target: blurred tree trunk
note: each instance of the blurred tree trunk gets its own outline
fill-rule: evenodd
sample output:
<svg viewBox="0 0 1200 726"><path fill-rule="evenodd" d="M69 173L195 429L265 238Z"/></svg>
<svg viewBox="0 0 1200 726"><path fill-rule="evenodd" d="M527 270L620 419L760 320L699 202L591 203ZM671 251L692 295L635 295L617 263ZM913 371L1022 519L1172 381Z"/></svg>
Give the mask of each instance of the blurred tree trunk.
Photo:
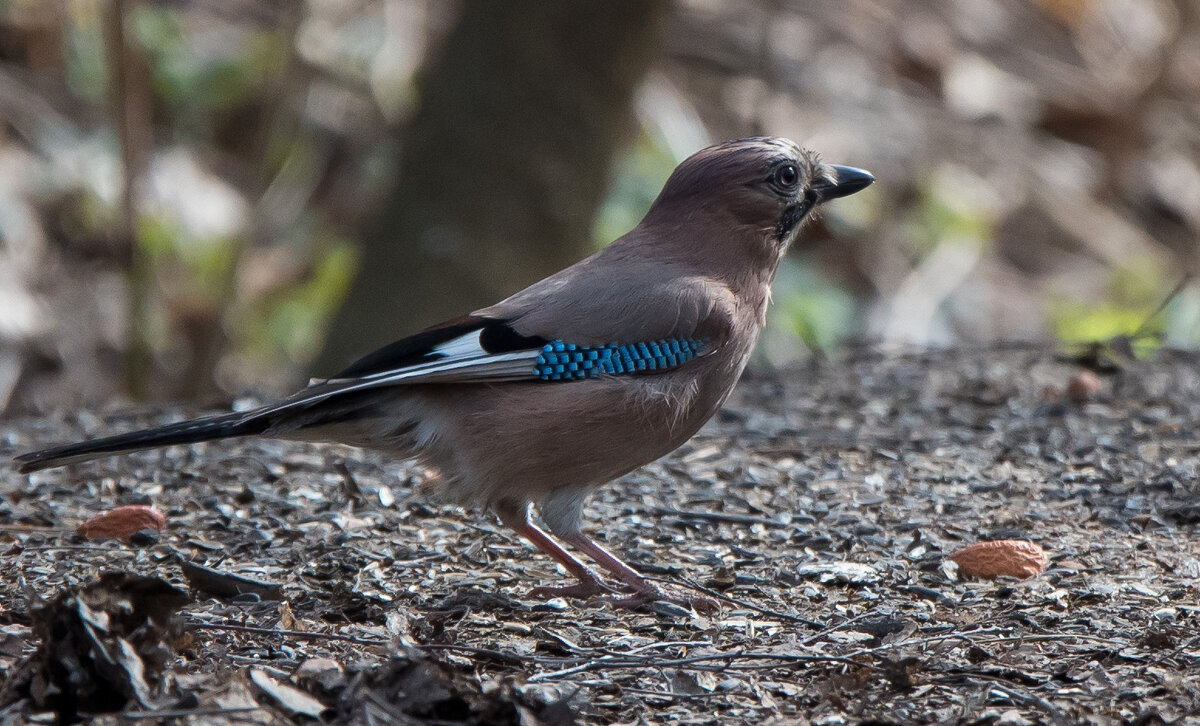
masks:
<svg viewBox="0 0 1200 726"><path fill-rule="evenodd" d="M104 35L110 70L109 96L114 126L120 147L123 177L121 189L120 212L113 233L117 253L123 258L129 297L126 326L125 377L126 391L132 399L147 399L153 368L153 354L149 339L150 313L153 278L150 259L138 243L136 235L137 219L135 190L153 148L153 132L151 74L144 52L127 27L137 0L115 0L104 7Z"/></svg>
<svg viewBox="0 0 1200 726"><path fill-rule="evenodd" d="M634 90L652 61L669 0L520 0L509 2L465 0L457 23L423 72L419 83L420 107L406 130L397 180L380 213L363 231L360 271L349 296L332 325L315 372L330 375L357 356L421 328L496 301L538 279L580 259L591 251L589 233L592 216L606 189L612 156L629 128Z"/></svg>

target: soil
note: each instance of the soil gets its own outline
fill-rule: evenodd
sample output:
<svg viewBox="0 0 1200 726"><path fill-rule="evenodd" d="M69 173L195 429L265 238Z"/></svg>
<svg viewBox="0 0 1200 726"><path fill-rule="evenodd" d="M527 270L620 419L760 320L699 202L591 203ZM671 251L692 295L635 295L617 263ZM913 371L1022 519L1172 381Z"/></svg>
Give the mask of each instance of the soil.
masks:
<svg viewBox="0 0 1200 726"><path fill-rule="evenodd" d="M710 616L669 604L634 612L599 603L530 599L530 588L564 582L564 573L486 514L440 505L421 487L431 473L374 453L341 447L252 440L172 448L24 476L1 468L0 537L4 544L0 574L0 722L85 718L101 713L158 721L395 723L960 724L1177 723L1200 715L1200 622L1196 421L1200 414L1200 355L1162 350L1150 361L1125 360L1093 390L1067 387L1080 368L1051 349L1011 347L907 353L860 348L835 359L745 378L731 403L698 436L674 454L594 493L587 530L649 575L720 598L722 610ZM109 415L78 413L0 420L0 456L200 413L156 406ZM1045 548L1049 569L1026 579L975 580L963 577L946 555L964 545L994 539L1026 539ZM122 540L83 540L74 528L97 513L128 504L153 504L167 516L167 529Z"/></svg>

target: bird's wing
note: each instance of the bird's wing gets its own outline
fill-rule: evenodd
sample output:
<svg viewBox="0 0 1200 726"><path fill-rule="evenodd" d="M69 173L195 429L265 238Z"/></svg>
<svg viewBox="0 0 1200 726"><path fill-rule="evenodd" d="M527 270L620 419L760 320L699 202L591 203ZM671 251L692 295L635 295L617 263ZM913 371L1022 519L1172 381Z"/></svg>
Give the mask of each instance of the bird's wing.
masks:
<svg viewBox="0 0 1200 726"><path fill-rule="evenodd" d="M565 332L563 337L519 334L509 321L470 314L403 339L367 355L329 379L314 379L306 388L268 410L272 412L309 407L334 397L372 389L436 383L568 382L610 375L646 375L673 369L709 352L709 341L701 337L667 337L649 340L627 339L600 344L577 344Z"/></svg>
<svg viewBox="0 0 1200 726"><path fill-rule="evenodd" d="M618 241L591 257L537 283L498 304L452 320L390 344L362 358L331 378L312 381L308 387L268 410L294 410L360 391L435 383L569 382L614 375L652 375L672 370L718 350L731 335L735 298L726 286L630 255Z"/></svg>
<svg viewBox="0 0 1200 726"><path fill-rule="evenodd" d="M550 341L539 336L524 336L515 332L506 321L469 315L426 330L388 345L358 360L331 378L312 382L310 388L321 386L337 386L346 391L409 383L489 381L531 379L538 352Z"/></svg>
<svg viewBox="0 0 1200 726"><path fill-rule="evenodd" d="M539 349L550 341L540 336L524 336L516 333L505 320L467 314L390 344L363 357L327 380L331 382L360 379L364 381L388 380L395 382L404 380L419 381L504 377L514 367L506 364L529 359L530 353ZM528 373L532 365L521 365L519 372Z"/></svg>
<svg viewBox="0 0 1200 726"><path fill-rule="evenodd" d="M473 313L478 316L505 319L517 334L592 346L664 340L705 339L710 353L723 345L734 331L739 308L737 297L727 284L646 254L652 243L636 240L637 229L582 262L542 280L496 304Z"/></svg>

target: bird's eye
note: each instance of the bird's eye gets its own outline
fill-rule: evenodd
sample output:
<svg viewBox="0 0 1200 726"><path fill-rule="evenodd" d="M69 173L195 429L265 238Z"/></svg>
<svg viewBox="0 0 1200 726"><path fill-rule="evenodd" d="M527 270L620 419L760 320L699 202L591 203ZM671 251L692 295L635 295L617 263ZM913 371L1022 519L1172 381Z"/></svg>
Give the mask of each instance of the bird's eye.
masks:
<svg viewBox="0 0 1200 726"><path fill-rule="evenodd" d="M797 167L793 164L784 164L777 168L774 173L772 181L780 188L789 189L795 187L799 179L799 173Z"/></svg>

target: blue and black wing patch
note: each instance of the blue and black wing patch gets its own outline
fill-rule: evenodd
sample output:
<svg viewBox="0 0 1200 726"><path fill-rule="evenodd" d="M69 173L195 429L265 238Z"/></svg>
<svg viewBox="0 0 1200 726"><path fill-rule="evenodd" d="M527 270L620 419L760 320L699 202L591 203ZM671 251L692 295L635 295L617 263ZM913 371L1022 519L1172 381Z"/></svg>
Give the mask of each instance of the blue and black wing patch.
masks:
<svg viewBox="0 0 1200 726"><path fill-rule="evenodd" d="M645 342L583 346L560 340L519 334L504 320L465 316L388 345L360 359L335 376L319 383L373 386L424 382L530 380L553 382L581 380L600 376L662 372L686 363L705 352L705 340L673 338Z"/></svg>
<svg viewBox="0 0 1200 726"><path fill-rule="evenodd" d="M314 379L303 391L261 413L265 415L300 408L309 408L335 398L339 400L374 389L425 384L530 382L568 382L600 377L659 373L682 365L709 352L705 339L673 338L645 342L583 346L564 341L518 334L506 321L467 316L398 341L360 359L330 379Z"/></svg>
<svg viewBox="0 0 1200 726"><path fill-rule="evenodd" d="M654 341L584 346L561 340L518 334L506 321L466 316L398 341L360 359L332 378L312 380L308 388L272 409L277 410L311 406L326 400L372 389L410 385L444 383L566 382L600 377L659 373L682 365L708 352L706 341L692 338L671 338Z"/></svg>
<svg viewBox="0 0 1200 726"><path fill-rule="evenodd" d="M684 364L703 352L706 343L700 339L671 339L643 343L625 344L611 344L600 346L579 346L557 340L545 344L535 362L534 373L540 381L563 381L578 380L600 376L662 371Z"/></svg>

